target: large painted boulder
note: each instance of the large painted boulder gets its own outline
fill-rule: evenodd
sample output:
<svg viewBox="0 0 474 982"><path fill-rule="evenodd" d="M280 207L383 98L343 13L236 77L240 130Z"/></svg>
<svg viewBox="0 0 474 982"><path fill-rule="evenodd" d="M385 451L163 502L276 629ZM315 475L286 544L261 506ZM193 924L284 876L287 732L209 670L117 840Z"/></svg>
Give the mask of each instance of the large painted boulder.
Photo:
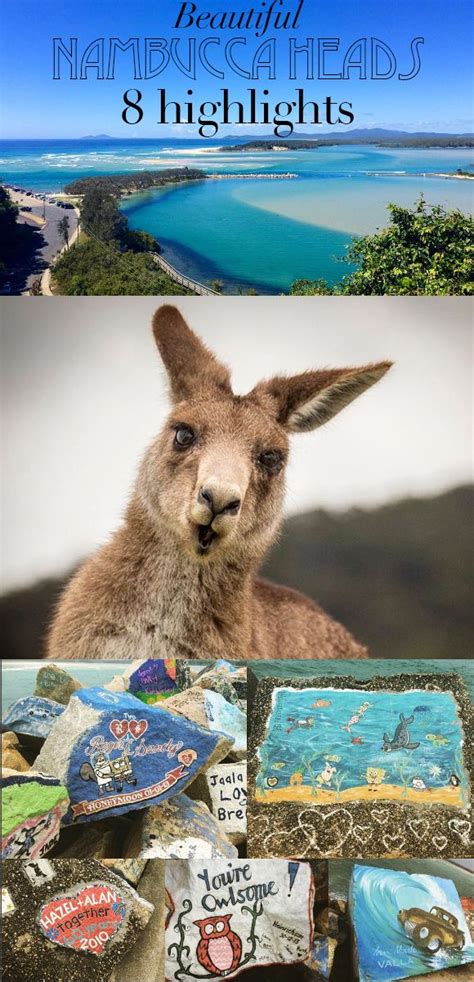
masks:
<svg viewBox="0 0 474 982"><path fill-rule="evenodd" d="M152 704L167 698L177 691L176 678L176 663L174 659L150 659L143 662L130 676L128 680L128 691L145 703Z"/></svg>
<svg viewBox="0 0 474 982"><path fill-rule="evenodd" d="M234 978L247 969L272 965L287 965L305 962L310 956L313 927L313 876L309 864L274 860L218 860L208 864L196 860L184 861L177 860L166 864L166 881L170 910L166 933L166 979L170 982L181 982L194 978Z"/></svg>
<svg viewBox="0 0 474 982"><path fill-rule="evenodd" d="M56 982L59 978L72 982L108 982L114 969L139 939L153 912L153 905L142 899L129 884L94 860L54 860L40 859L35 862L10 861L3 866L3 895L9 912L5 915L3 929L4 982Z"/></svg>
<svg viewBox="0 0 474 982"><path fill-rule="evenodd" d="M169 859L235 857L237 852L210 811L204 803L190 799L186 794L180 794L162 805L151 807L139 813L136 823L127 843L127 851L144 859L167 858Z"/></svg>
<svg viewBox="0 0 474 982"><path fill-rule="evenodd" d="M62 705L67 705L72 693L82 688L82 684L62 668L52 663L47 663L38 670L34 695L38 697L50 699Z"/></svg>
<svg viewBox="0 0 474 982"><path fill-rule="evenodd" d="M47 853L53 846L58 838L61 820L70 805L66 789L58 779L30 771L26 774L15 773L7 770L3 772L1 782L2 816L2 836L1 859L20 858L35 859Z"/></svg>
<svg viewBox="0 0 474 982"><path fill-rule="evenodd" d="M47 739L35 763L38 769L54 775L64 782L68 789L72 805L65 821L84 822L113 816L161 802L182 791L204 769L226 756L231 745L230 741L220 733L209 731L158 706L147 706L128 694L113 693L99 688L90 688L75 693Z"/></svg>
<svg viewBox="0 0 474 982"><path fill-rule="evenodd" d="M246 714L237 706L228 702L220 693L202 688L197 685L171 697L166 704L167 708L170 712L177 713L206 727L211 731L224 733L234 741L229 754L235 759L240 759L246 757L247 743L247 723Z"/></svg>
<svg viewBox="0 0 474 982"><path fill-rule="evenodd" d="M8 709L2 720L4 726L16 733L46 739L57 719L64 711L64 706L50 699L33 696L28 696L16 700Z"/></svg>

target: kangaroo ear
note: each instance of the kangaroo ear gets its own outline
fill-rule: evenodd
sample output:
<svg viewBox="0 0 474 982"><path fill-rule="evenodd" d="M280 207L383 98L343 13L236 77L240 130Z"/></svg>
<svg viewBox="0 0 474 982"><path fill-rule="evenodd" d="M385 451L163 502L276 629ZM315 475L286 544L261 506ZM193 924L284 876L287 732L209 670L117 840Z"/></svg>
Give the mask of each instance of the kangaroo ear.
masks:
<svg viewBox="0 0 474 982"><path fill-rule="evenodd" d="M275 405L279 422L290 432L301 432L315 429L327 422L354 399L380 379L393 364L389 361L354 368L332 369L306 372L292 377L276 377L260 384L252 391L254 396L267 402L270 398Z"/></svg>
<svg viewBox="0 0 474 982"><path fill-rule="evenodd" d="M156 312L153 318L153 334L162 359L168 373L173 401L177 402L190 398L194 393L203 391L209 386L223 390L227 393L231 392L229 369L220 363L188 326L176 307L169 305L163 305Z"/></svg>

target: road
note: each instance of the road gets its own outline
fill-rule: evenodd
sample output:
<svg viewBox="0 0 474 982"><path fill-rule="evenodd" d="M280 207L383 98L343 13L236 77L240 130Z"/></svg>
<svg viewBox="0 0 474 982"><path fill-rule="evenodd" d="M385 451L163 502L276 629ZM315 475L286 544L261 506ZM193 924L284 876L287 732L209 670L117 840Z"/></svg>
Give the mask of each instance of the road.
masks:
<svg viewBox="0 0 474 982"><path fill-rule="evenodd" d="M31 240L29 250L23 262L14 269L9 278L11 295L28 294L34 282L40 279L44 271L51 263L55 256L64 247L64 242L58 231L58 222L67 215L69 221L70 239L75 237L77 227L78 215L74 209L66 209L42 200L36 196L14 191L9 187L10 198L20 207L18 222L23 223L31 229ZM31 208L31 212L26 212L21 209L25 206Z"/></svg>

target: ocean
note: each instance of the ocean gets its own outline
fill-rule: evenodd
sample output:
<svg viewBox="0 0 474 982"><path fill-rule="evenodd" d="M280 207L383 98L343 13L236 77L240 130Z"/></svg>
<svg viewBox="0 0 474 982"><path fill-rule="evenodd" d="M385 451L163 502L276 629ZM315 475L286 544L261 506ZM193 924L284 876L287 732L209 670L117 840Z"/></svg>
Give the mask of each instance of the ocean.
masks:
<svg viewBox="0 0 474 982"><path fill-rule="evenodd" d="M37 671L42 667L46 667L47 661L2 661L2 716L9 706L18 699L27 696L33 695L35 688ZM64 664L64 669L86 687L102 686L111 681L114 675L121 675L129 665L129 662L76 662L72 661Z"/></svg>
<svg viewBox="0 0 474 982"><path fill-rule="evenodd" d="M472 167L472 152L461 149L392 148L371 146L337 146L298 151L230 153L225 142L194 140L86 140L0 141L0 174L3 180L36 191L58 192L69 182L80 177L189 165L217 175L296 174L294 179L263 180L251 177L180 185L130 196L122 204L131 226L152 233L161 244L165 258L188 275L204 283L219 279L225 292L253 290L271 295L286 291L296 278L323 278L333 285L352 268L342 260L353 236L372 232L388 223L387 205L391 202L411 207L422 193L429 204L439 204L468 213L472 211L472 183L429 176Z"/></svg>

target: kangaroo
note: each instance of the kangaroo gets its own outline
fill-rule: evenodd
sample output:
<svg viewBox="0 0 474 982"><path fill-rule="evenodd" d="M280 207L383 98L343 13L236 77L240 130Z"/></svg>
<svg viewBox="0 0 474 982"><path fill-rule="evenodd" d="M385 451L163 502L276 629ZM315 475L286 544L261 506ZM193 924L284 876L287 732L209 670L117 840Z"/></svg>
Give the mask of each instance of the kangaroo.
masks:
<svg viewBox="0 0 474 982"><path fill-rule="evenodd" d="M384 732L382 751L389 752L404 749L413 750L420 746L420 742L410 742L408 726L414 722L414 715L405 718L403 713L400 713L400 722L396 728L394 736L392 740Z"/></svg>
<svg viewBox="0 0 474 982"><path fill-rule="evenodd" d="M49 634L46 656L53 660L159 658L241 659L367 657L367 651L346 630L303 595L257 578L256 573L265 553L275 539L281 521L285 470L289 449L289 434L313 430L326 422L387 372L390 361L351 368L311 370L292 377L279 376L259 383L245 396L233 394L229 373L187 325L177 308L165 304L154 314L153 335L169 377L172 410L162 430L145 453L123 523L108 542L86 561L67 586L59 603Z"/></svg>

